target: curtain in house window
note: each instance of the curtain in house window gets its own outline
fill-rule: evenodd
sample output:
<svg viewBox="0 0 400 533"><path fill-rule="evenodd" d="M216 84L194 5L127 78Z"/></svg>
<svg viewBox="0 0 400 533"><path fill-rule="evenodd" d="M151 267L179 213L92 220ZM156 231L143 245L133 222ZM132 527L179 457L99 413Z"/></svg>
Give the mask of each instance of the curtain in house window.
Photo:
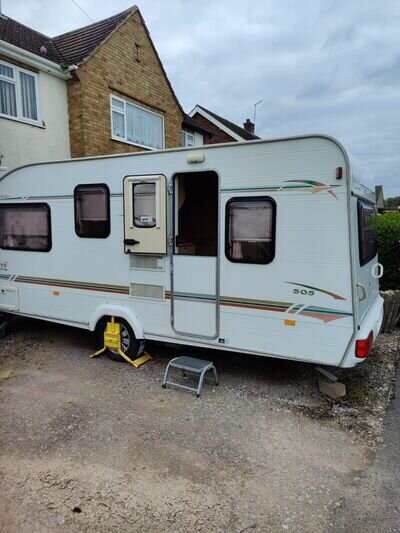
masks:
<svg viewBox="0 0 400 533"><path fill-rule="evenodd" d="M126 107L126 115L127 141L156 148L163 148L163 128L162 117L156 115L138 107L127 104Z"/></svg>
<svg viewBox="0 0 400 533"><path fill-rule="evenodd" d="M34 77L24 73L20 72L21 93L22 107L22 116L29 119L36 120L38 119L36 95L35 81Z"/></svg>
<svg viewBox="0 0 400 533"><path fill-rule="evenodd" d="M115 111L112 111L112 126L113 134L114 136L124 138L125 134L124 131L124 115Z"/></svg>
<svg viewBox="0 0 400 533"><path fill-rule="evenodd" d="M16 98L15 85L7 82L3 80L0 80L0 113L11 116L16 117L17 115Z"/></svg>

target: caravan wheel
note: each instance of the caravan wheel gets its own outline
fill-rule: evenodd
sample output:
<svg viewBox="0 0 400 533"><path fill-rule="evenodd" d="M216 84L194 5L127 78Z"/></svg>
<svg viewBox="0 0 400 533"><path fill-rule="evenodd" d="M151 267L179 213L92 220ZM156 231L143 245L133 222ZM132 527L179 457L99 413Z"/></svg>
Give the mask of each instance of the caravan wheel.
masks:
<svg viewBox="0 0 400 533"><path fill-rule="evenodd" d="M121 318L116 317L115 320L120 324L121 338L121 344L122 350L129 358L134 359L138 355L141 345L140 341L137 340L133 331L128 322ZM96 328L96 332L98 343L101 348L104 344L104 333L108 323L112 319L109 317L103 317L99 322ZM107 354L110 359L120 362L126 362L115 350L107 350Z"/></svg>

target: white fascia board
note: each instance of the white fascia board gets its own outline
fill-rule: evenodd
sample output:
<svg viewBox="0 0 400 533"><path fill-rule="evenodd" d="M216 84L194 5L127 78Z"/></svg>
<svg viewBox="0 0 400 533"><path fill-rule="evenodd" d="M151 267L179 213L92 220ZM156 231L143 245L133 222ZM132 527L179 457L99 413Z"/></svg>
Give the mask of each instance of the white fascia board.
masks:
<svg viewBox="0 0 400 533"><path fill-rule="evenodd" d="M196 105L189 114L190 117L193 117L197 112L215 125L220 129L229 135L236 140L240 142L244 141L245 139L235 133L229 128L220 122L212 116L208 114L205 110L200 107Z"/></svg>
<svg viewBox="0 0 400 533"><path fill-rule="evenodd" d="M0 40L0 53L12 59L16 60L60 78L66 80L71 77L69 72L64 72L58 64L47 59L39 56L7 42L3 40Z"/></svg>

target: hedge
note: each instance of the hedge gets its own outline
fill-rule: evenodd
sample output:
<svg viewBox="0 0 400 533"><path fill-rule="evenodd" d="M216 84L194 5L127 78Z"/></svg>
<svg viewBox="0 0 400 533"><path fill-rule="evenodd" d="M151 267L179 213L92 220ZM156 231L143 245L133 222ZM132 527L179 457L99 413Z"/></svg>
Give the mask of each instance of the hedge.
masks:
<svg viewBox="0 0 400 533"><path fill-rule="evenodd" d="M384 273L380 284L381 290L396 290L400 289L400 213L395 212L391 213L386 213L374 217L374 227L378 243L378 248L379 262L384 266Z"/></svg>

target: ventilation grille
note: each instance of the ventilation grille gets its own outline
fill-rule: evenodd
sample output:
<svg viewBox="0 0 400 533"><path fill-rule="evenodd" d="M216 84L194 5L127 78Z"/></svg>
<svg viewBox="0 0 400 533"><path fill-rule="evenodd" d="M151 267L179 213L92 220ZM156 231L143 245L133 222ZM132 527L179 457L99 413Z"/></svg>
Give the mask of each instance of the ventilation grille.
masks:
<svg viewBox="0 0 400 533"><path fill-rule="evenodd" d="M130 296L133 297L151 299L164 300L165 297L164 292L164 287L161 285L155 285L135 283L130 283Z"/></svg>
<svg viewBox="0 0 400 533"><path fill-rule="evenodd" d="M150 256L130 254L130 267L134 269L139 269L163 271L164 269L164 264L163 257L157 256Z"/></svg>

